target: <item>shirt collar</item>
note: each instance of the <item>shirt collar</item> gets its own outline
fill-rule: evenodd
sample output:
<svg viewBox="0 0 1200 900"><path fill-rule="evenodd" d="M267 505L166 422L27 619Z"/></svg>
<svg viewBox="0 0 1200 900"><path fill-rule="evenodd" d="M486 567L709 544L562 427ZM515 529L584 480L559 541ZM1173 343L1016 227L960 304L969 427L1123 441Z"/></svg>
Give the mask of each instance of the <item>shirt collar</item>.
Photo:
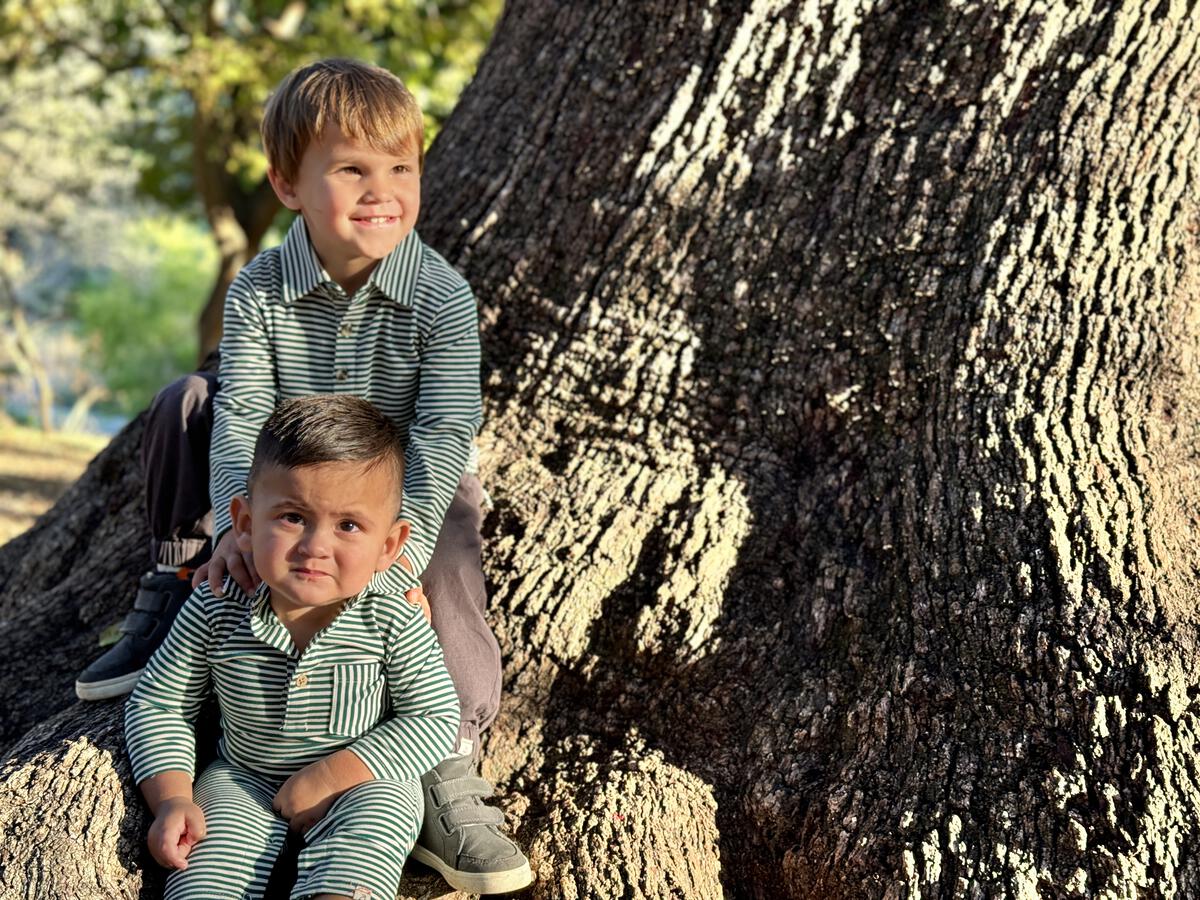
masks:
<svg viewBox="0 0 1200 900"><path fill-rule="evenodd" d="M320 285L333 283L321 264L312 246L303 217L297 215L280 248L281 270L281 284L280 299L283 304L289 304L311 293ZM414 229L373 271L368 280L378 291L401 306L413 307L423 245Z"/></svg>
<svg viewBox="0 0 1200 900"><path fill-rule="evenodd" d="M259 640L287 654L295 653L295 646L287 629L276 615L270 605L270 587L265 583L261 583L256 591L248 600L251 610L250 630ZM345 613L354 607L366 595L373 592L370 584L358 594L347 599L338 614L319 634L329 629Z"/></svg>
<svg viewBox="0 0 1200 900"><path fill-rule="evenodd" d="M262 583L250 599L251 612L250 627L253 634L262 642L288 655L295 654L295 646L287 630L275 615L270 605L270 590L266 584Z"/></svg>

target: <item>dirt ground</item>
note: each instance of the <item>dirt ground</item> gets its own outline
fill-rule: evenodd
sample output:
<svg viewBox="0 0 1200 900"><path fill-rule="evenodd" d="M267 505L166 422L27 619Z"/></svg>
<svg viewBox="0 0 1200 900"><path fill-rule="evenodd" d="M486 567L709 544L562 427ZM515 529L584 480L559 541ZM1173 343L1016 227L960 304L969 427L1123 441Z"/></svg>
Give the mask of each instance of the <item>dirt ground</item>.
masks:
<svg viewBox="0 0 1200 900"><path fill-rule="evenodd" d="M4 424L0 429L0 546L27 529L43 514L82 472L88 463L108 442L107 437L76 434L45 434L39 430Z"/></svg>

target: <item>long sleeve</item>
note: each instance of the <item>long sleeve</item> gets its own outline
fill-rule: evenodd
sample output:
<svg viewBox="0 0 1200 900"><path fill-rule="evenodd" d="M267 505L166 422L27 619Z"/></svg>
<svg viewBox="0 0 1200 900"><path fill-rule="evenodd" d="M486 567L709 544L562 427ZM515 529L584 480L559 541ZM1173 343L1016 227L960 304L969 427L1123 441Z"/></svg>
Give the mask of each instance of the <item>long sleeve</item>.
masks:
<svg viewBox="0 0 1200 900"><path fill-rule="evenodd" d="M258 432L277 404L276 363L261 304L258 299L248 270L243 268L228 290L224 310L224 331L220 348L219 389L213 400L214 423L211 441L210 494L213 506L215 535L217 541L231 526L229 507L233 497L244 490Z"/></svg>
<svg viewBox="0 0 1200 900"><path fill-rule="evenodd" d="M407 447L402 516L412 524L412 530L404 551L419 576L429 563L444 517L466 465L474 437L482 421L479 330L475 298L465 282L437 310L427 328L421 356L419 390Z"/></svg>
<svg viewBox="0 0 1200 900"><path fill-rule="evenodd" d="M421 612L411 607L407 609L407 621L390 641L385 663L392 714L348 746L367 766L376 778L406 780L418 777L439 763L452 748L459 724L459 701L434 633Z"/></svg>
<svg viewBox="0 0 1200 900"><path fill-rule="evenodd" d="M208 648L211 624L204 608L201 591L196 591L188 598L172 626L165 641L151 658L126 705L125 714L126 743L136 783L166 770L180 770L194 774L195 764L194 723L209 688Z"/></svg>

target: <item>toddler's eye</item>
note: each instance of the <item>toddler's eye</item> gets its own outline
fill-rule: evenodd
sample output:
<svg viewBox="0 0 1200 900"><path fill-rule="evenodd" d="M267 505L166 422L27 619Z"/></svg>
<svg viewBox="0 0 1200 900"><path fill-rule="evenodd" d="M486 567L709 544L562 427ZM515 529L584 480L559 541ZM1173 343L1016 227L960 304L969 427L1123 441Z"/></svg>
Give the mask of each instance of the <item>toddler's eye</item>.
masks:
<svg viewBox="0 0 1200 900"><path fill-rule="evenodd" d="M295 525L302 525L304 520L300 514L293 512L288 512L281 514L280 519L288 524Z"/></svg>
<svg viewBox="0 0 1200 900"><path fill-rule="evenodd" d="M356 166L343 166L338 172L345 173L355 175L360 174L360 169Z"/></svg>
<svg viewBox="0 0 1200 900"><path fill-rule="evenodd" d="M410 170L410 166L403 164L401 164L394 167L393 171L399 174L407 174Z"/></svg>
<svg viewBox="0 0 1200 900"><path fill-rule="evenodd" d="M344 532L349 533L353 533L360 530L358 524L352 521L347 520L339 523L339 529Z"/></svg>

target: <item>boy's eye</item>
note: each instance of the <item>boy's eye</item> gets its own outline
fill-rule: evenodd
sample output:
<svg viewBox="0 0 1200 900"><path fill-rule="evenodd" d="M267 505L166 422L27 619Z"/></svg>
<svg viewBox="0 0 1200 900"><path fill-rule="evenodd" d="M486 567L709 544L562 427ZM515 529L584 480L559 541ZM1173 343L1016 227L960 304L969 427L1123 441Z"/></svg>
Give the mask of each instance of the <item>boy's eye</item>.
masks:
<svg viewBox="0 0 1200 900"><path fill-rule="evenodd" d="M410 171L410 167L406 164L399 164L394 167L393 171L400 174L405 174Z"/></svg>
<svg viewBox="0 0 1200 900"><path fill-rule="evenodd" d="M300 514L293 512L286 512L281 514L280 519L288 524L297 525L303 524L303 518Z"/></svg>
<svg viewBox="0 0 1200 900"><path fill-rule="evenodd" d="M356 166L348 165L340 168L339 172L351 174L355 175L360 174L360 169Z"/></svg>
<svg viewBox="0 0 1200 900"><path fill-rule="evenodd" d="M339 523L339 529L344 532L349 533L353 533L360 530L358 524L352 521L347 520Z"/></svg>

